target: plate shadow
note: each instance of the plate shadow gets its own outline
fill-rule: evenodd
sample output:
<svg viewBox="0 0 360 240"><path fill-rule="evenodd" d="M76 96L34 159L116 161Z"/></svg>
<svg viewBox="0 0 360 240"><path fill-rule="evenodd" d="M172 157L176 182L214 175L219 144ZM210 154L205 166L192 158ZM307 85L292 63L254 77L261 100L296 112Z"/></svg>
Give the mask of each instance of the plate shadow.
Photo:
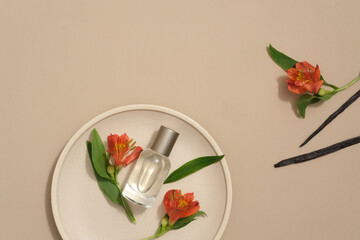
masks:
<svg viewBox="0 0 360 240"><path fill-rule="evenodd" d="M46 186L45 197L45 207L47 220L49 229L51 233L54 240L62 240L62 238L59 232L58 231L54 218L52 210L51 201L51 191L52 179L56 164L61 152L60 152L56 158L51 168L51 170L49 173Z"/></svg>

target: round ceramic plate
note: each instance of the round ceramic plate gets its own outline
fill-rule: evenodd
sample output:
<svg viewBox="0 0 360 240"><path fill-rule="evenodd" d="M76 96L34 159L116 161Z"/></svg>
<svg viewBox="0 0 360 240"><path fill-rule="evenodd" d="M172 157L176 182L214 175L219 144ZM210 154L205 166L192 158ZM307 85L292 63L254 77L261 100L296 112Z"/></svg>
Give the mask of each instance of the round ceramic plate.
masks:
<svg viewBox="0 0 360 240"><path fill-rule="evenodd" d="M220 239L225 229L230 214L232 194L230 175L225 158L221 161L176 182L163 185L157 198L152 207L148 209L131 204L137 224L130 223L121 206L114 204L107 199L98 186L87 152L86 141L91 139L91 132L95 127L106 146L106 139L109 134L121 134L126 132L129 137L137 141L137 145L146 148L150 146L159 127L163 125L181 133L170 155L170 159L172 164L170 172L176 169L186 162L200 156L217 155L223 154L218 146L206 130L190 118L176 111L163 107L151 105L130 105L111 110L96 117L86 124L72 137L63 150L58 160L53 176L51 198L53 212L56 224L61 235L64 240L98 240L109 239L138 240L153 235L158 227L161 219L166 214L162 201L164 194L171 189L180 189L183 194L193 192L196 200L200 202L200 210L205 211L208 217L199 217L184 228L168 232L160 239L194 239L199 240ZM124 183L131 170L131 164L127 168L123 168L118 176L120 182Z"/></svg>

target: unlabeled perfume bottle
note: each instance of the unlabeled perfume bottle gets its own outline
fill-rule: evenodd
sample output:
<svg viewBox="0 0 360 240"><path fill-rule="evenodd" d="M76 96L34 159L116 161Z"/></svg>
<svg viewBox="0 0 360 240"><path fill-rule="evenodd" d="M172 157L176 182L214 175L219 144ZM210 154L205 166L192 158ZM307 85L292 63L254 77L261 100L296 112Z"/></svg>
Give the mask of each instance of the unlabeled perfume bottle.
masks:
<svg viewBox="0 0 360 240"><path fill-rule="evenodd" d="M123 192L123 196L137 204L149 208L151 206L159 192L162 185L170 169L171 164L169 158L170 153L179 135L178 133L173 130L163 126L161 126L151 148L142 151L128 179Z"/></svg>

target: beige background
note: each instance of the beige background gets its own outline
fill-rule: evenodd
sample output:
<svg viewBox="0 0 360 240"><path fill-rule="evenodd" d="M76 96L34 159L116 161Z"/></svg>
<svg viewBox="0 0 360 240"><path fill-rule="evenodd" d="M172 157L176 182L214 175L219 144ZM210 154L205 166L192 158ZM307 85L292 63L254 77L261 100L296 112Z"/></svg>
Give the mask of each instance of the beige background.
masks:
<svg viewBox="0 0 360 240"><path fill-rule="evenodd" d="M30 1L0 0L0 114L1 147L0 190L0 239L60 239L51 213L50 190L52 173L61 150L74 133L85 123L100 113L119 106L138 103L156 104L174 109L187 115L202 125L214 138L227 157L233 183L233 205L230 220L222 240L241 239L251 240L260 239L292 240L309 239L360 239L360 175L359 146L355 146L311 162L274 170L273 164L282 159L310 151L359 135L360 101L356 102L303 149L297 146L332 112L359 89L359 84L337 95L328 102L317 104L308 108L306 120L297 116L295 107L297 96L287 92L284 72L269 58L266 49L269 43L296 59L318 64L327 81L336 85L343 85L358 75L360 58L359 0L301 1L272 0L218 1L206 0L176 1L68 0L62 1L36 0Z"/></svg>

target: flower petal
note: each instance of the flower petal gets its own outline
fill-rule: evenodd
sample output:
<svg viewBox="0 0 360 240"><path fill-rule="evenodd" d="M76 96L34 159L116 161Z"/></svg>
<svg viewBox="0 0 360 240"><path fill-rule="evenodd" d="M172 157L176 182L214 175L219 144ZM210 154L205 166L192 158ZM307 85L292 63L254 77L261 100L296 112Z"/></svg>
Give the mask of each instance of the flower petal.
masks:
<svg viewBox="0 0 360 240"><path fill-rule="evenodd" d="M172 226L174 225L179 218L181 218L181 216L182 212L180 210L172 209L174 210L170 210L169 214L168 212L169 218L169 225Z"/></svg>
<svg viewBox="0 0 360 240"><path fill-rule="evenodd" d="M193 201L195 202L191 202L188 206L187 209L182 211L180 215L180 218L182 218L190 216L194 214L198 211L199 211L200 207L199 202L197 201Z"/></svg>
<svg viewBox="0 0 360 240"><path fill-rule="evenodd" d="M121 165L125 166L125 167L132 162L138 158L140 154L143 150L140 146L137 146L129 156L125 157L125 158L121 163Z"/></svg>
<svg viewBox="0 0 360 240"><path fill-rule="evenodd" d="M321 75L320 70L318 65L316 65L315 71L313 77L313 81L315 82L319 82L320 80ZM324 82L323 80L320 81Z"/></svg>
<svg viewBox="0 0 360 240"><path fill-rule="evenodd" d="M305 87L307 91L315 93L317 93L321 87L324 81L322 79L321 81L312 83L313 84L307 84L303 87Z"/></svg>
<svg viewBox="0 0 360 240"><path fill-rule="evenodd" d="M112 153L115 151L115 145L117 141L117 139L119 136L115 134L116 135L111 134L107 137L108 143L108 148L107 152L111 154Z"/></svg>
<svg viewBox="0 0 360 240"><path fill-rule="evenodd" d="M298 75L298 70L295 68L291 68L286 71L286 72L288 76L291 80L295 81Z"/></svg>
<svg viewBox="0 0 360 240"><path fill-rule="evenodd" d="M305 92L308 90L304 87L306 86L302 86L290 85L289 83L288 88L288 90L296 94L300 94Z"/></svg>
<svg viewBox="0 0 360 240"><path fill-rule="evenodd" d="M183 195L184 200L188 203L192 202L194 198L194 194L192 193L188 193Z"/></svg>
<svg viewBox="0 0 360 240"><path fill-rule="evenodd" d="M117 134L111 134L107 137L108 143L108 147L107 152L114 158L115 162L118 161L119 161L119 157L118 153L117 144L119 137Z"/></svg>
<svg viewBox="0 0 360 240"><path fill-rule="evenodd" d="M127 142L128 140L129 142L129 138L125 132L124 134L122 134L119 138L118 143L121 144L126 144Z"/></svg>
<svg viewBox="0 0 360 240"><path fill-rule="evenodd" d="M315 67L310 64L306 61L302 61L304 62L298 62L296 65L296 69L310 69L311 71L315 71Z"/></svg>
<svg viewBox="0 0 360 240"><path fill-rule="evenodd" d="M165 195L163 200L166 211L169 215L170 217L169 211L173 208L177 208L178 206L178 200L177 196L180 194L181 196L181 191L179 190L169 190Z"/></svg>

